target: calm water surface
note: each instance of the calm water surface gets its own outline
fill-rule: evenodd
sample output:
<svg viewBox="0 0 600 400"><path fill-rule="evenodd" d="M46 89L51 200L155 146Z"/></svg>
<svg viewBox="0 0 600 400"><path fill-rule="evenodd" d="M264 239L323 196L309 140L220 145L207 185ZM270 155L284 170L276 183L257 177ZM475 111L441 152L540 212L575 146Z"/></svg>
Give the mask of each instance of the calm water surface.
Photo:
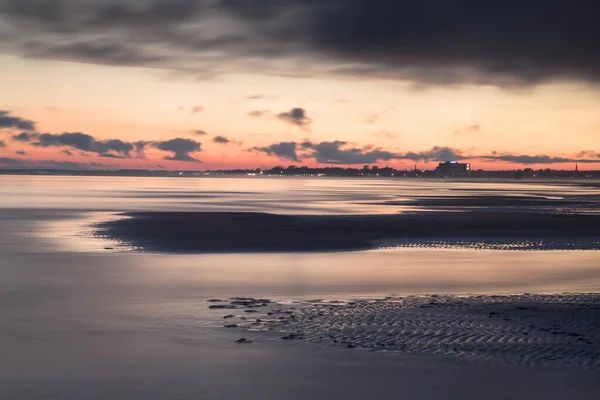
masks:
<svg viewBox="0 0 600 400"><path fill-rule="evenodd" d="M164 287L170 284L193 288L201 296L254 294L292 297L424 293L551 292L600 290L600 252L590 251L519 252L460 249L394 249L342 253L183 255L153 255L106 251L110 244L92 237L90 226L95 221L119 217L117 212L142 210L163 211L247 211L306 214L390 213L417 212L422 209L411 204L389 205L383 203L428 197L477 196L527 196L553 199L594 198L600 193L596 188L570 185L507 183L369 179L239 178L147 178L112 177L11 176L0 176L0 218L3 224L0 241L4 255L1 274L11 271L26 282L30 278L24 269L16 268L11 260L29 259L28 266L70 280L72 271L84 270L100 276L109 270L140 283ZM50 263L55 256L69 261L57 266Z"/></svg>

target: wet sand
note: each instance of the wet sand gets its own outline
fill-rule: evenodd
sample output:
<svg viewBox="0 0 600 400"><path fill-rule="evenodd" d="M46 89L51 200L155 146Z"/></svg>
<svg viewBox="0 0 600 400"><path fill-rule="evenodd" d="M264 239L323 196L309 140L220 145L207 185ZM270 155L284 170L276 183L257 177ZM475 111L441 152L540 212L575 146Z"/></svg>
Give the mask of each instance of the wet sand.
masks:
<svg viewBox="0 0 600 400"><path fill-rule="evenodd" d="M498 212L487 210L483 212L423 212L387 215L351 215L329 216L280 215L263 213L179 212L145 212L124 214L122 219L98 223L95 227L95 234L141 250L155 252L241 252L262 251L266 252L358 250L380 247L376 242L384 239L463 238L506 238L515 239L528 238L593 239L580 242L583 249L600 248L596 239L600 238L600 215L572 214L549 214L510 212ZM576 244L570 248L578 249Z"/></svg>
<svg viewBox="0 0 600 400"><path fill-rule="evenodd" d="M600 372L600 295L593 294L567 295L539 295L528 294L511 296L425 296L391 297L373 300L359 299L347 301L318 300L300 301L282 305L267 299L236 298L225 301L211 299L209 308L224 312L224 328L235 331L243 337L243 341L277 339L319 347L345 348L390 353L425 355L493 365L565 368L569 370L588 370Z"/></svg>

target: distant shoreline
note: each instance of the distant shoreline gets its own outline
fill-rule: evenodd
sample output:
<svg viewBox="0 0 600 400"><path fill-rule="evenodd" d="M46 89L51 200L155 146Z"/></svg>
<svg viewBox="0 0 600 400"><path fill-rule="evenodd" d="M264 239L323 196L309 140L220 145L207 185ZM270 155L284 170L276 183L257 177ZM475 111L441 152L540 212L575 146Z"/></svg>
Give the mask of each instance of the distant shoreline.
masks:
<svg viewBox="0 0 600 400"><path fill-rule="evenodd" d="M132 169L110 170L75 170L34 168L18 169L0 168L0 175L65 176L112 176L135 177L210 178L218 177L281 178L321 178L392 179L396 180L409 179L422 179L442 181L446 180L453 181L471 181L506 180L512 182L539 182L552 181L585 182L600 180L600 170L581 171L563 170L533 170L529 168L521 169L493 170L473 170L468 175L445 176L435 176L435 170L398 170L391 168L381 168L369 169L333 167L317 168L300 167L292 169L257 169L211 170L200 171L192 170L154 170Z"/></svg>

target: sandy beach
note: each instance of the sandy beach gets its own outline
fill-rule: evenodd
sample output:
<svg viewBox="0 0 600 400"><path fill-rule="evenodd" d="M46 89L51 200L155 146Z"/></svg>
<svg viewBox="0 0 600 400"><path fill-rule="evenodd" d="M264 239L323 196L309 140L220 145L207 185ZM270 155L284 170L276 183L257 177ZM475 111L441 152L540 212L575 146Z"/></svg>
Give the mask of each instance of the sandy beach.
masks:
<svg viewBox="0 0 600 400"><path fill-rule="evenodd" d="M240 215L213 209L224 197L241 195L215 191L202 207L192 208L189 196L164 213L163 192L155 198L129 184L124 190L141 194L127 197L114 193L102 205L71 200L56 205L54 195L22 194L1 210L0 261L0 397L10 399L79 398L178 399L323 399L327 398L436 399L596 399L600 391L599 352L600 252L593 250L596 216L578 210L547 219L548 213L515 211L480 212L473 220L445 211L377 216L359 204L363 216L329 213L343 211L337 200L319 214L320 200L305 201L300 214L270 214L241 198L235 200L247 210ZM351 251L332 251L331 242L306 238L321 228ZM492 228L488 237L473 237L466 232L483 218ZM407 227L425 233L419 240L403 235L385 244L389 233L404 232ZM522 238L517 233L551 227L551 236ZM253 248L232 253L230 245L250 236ZM279 236L281 246L297 246L278 251L259 251ZM141 195L151 198L144 213L122 214L138 207ZM367 250L356 248L352 236L369 245ZM53 204L45 208L18 208L26 204ZM439 238L431 227L444 228L447 238ZM171 246L177 241L189 246L185 252ZM229 239L218 252L208 246ZM516 229L518 221L526 221L526 228ZM140 246L133 252L125 244Z"/></svg>

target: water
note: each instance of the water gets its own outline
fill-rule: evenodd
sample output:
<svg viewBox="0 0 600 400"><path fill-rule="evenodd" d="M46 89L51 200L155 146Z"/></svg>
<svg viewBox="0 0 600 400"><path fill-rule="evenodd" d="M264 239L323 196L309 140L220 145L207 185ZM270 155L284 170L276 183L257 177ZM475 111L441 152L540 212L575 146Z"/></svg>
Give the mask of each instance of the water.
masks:
<svg viewBox="0 0 600 400"><path fill-rule="evenodd" d="M0 248L4 255L1 274L15 274L28 281L25 271L13 265L24 258L38 257L29 267L48 271L54 258L69 259L68 263L52 267L53 276L66 275L60 280L70 281L70 270L83 270L100 275L109 270L122 276L136 272L136 280L164 286L171 281L180 288L191 286L207 296L264 295L292 297L424 293L467 293L572 292L600 290L600 252L583 250L515 252L501 250L512 248L544 248L535 240L508 242L504 238L491 244L484 240L400 242L392 247L382 244L382 250L331 253L233 254L209 255L149 255L108 251L104 248L115 245L93 237L91 226L94 222L120 218L119 212L144 210L151 211L239 211L323 215L340 214L413 213L427 210L461 212L468 208L444 204L438 208L419 204L418 199L446 199L486 196L570 201L568 207L563 204L529 208L535 212L590 213L597 209L598 188L561 184L540 184L369 179L240 178L164 178L24 176L0 176L0 218L3 228L0 234ZM480 212L498 207L475 207L474 212Z"/></svg>
<svg viewBox="0 0 600 400"><path fill-rule="evenodd" d="M413 213L429 210L462 212L461 208L423 206L409 201L425 196L522 196L574 200L573 205L541 206L538 212L553 212L594 213L594 203L579 204L578 198L594 199L600 194L597 188L567 185L507 183L455 183L442 181L264 178L201 178L193 179L104 177L0 176L0 355L0 398L238 398L243 394L253 398L319 398L319 393L301 388L295 376L311 380L326 393L337 393L335 382L345 381L347 398L368 395L362 388L396 375L398 365L379 360L374 368L373 359L341 354L334 359L319 351L256 344L242 351L214 327L215 316L208 312L206 300L213 297L251 296L286 300L318 298L340 299L359 297L418 294L486 294L586 292L600 292L600 251L511 251L431 246L348 252L223 254L148 254L106 250L106 243L89 235L91 222L113 218L123 211L251 211L290 214L362 214ZM522 384L559 382L558 376L541 375ZM458 376L471 377L481 372L452 364ZM482 373L492 386L505 387L504 377ZM403 384L403 389L420 381L420 375ZM400 388L388 384L389 398ZM379 371L367 379L362 374L367 371ZM446 388L454 383L439 376ZM338 377L324 382L323 376Z"/></svg>

